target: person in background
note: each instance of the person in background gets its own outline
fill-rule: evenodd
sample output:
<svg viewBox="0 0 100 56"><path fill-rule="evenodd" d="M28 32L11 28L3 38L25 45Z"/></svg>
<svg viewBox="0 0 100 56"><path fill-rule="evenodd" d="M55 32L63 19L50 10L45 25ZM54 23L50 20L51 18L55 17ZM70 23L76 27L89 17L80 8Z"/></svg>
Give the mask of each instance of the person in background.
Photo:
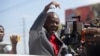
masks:
<svg viewBox="0 0 100 56"><path fill-rule="evenodd" d="M16 54L17 53L16 50L17 43L16 38L17 40L17 35L12 35L10 39L11 41L11 45L3 42L3 40L5 33L4 27L1 25L0 26L0 54Z"/></svg>
<svg viewBox="0 0 100 56"><path fill-rule="evenodd" d="M45 6L44 10L42 12L38 17L30 29L29 34L29 54L32 55L42 55L55 56L59 56L63 55L61 54L63 50L61 49L65 48L68 49L68 48L63 42L60 38L59 36L61 36L57 33L60 22L60 20L58 16L55 12L48 12L51 7L49 6L54 5L55 7L59 7L59 4L53 1L54 2L52 2Z"/></svg>
<svg viewBox="0 0 100 56"><path fill-rule="evenodd" d="M95 27L89 27L85 29L85 32L88 34L92 34L93 35L90 40L89 38L88 41L87 40L84 47L84 51L83 51L85 55L86 56L100 56L100 26L99 28ZM92 37L93 37L93 38L92 39Z"/></svg>

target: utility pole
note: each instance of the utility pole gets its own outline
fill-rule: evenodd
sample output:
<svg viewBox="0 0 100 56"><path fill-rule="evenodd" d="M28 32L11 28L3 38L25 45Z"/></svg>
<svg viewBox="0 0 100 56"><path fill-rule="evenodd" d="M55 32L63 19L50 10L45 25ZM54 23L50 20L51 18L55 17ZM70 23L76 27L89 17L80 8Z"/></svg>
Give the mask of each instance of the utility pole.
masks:
<svg viewBox="0 0 100 56"><path fill-rule="evenodd" d="M24 54L26 54L26 35L25 32L26 34L25 29L25 25L26 27L25 22L25 18L23 18L23 37L24 49Z"/></svg>

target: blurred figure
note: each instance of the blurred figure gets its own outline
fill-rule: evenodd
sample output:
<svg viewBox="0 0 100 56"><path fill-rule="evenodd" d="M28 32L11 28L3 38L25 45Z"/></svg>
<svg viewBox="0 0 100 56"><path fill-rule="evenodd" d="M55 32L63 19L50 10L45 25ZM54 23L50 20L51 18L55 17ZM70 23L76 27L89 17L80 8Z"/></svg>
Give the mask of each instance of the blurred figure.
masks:
<svg viewBox="0 0 100 56"><path fill-rule="evenodd" d="M85 33L88 34L92 34L91 38L87 39L84 47L84 52L85 56L100 56L100 26L99 28L93 27L89 27L85 29Z"/></svg>
<svg viewBox="0 0 100 56"><path fill-rule="evenodd" d="M54 5L55 7L59 7L59 4L55 2L52 2L50 3L46 6L42 12L38 17L32 26L29 33L29 53L32 55L40 55L55 56L61 56L62 48L64 48L68 49L69 48L65 45L64 44L60 38L59 36L61 36L57 33L60 22L60 20L58 16L55 12L48 12L48 11L51 7L49 6Z"/></svg>
<svg viewBox="0 0 100 56"><path fill-rule="evenodd" d="M16 54L17 53L16 50L17 40L16 42L17 36L18 35L12 35L10 39L11 41L11 45L9 44L4 43L3 40L5 33L4 28L1 24L0 27L0 54Z"/></svg>

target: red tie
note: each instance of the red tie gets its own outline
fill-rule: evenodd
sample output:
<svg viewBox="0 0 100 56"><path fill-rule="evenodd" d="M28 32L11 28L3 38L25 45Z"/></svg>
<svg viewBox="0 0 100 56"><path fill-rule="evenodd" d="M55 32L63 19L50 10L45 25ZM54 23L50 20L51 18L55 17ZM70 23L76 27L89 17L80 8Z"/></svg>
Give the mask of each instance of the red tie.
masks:
<svg viewBox="0 0 100 56"><path fill-rule="evenodd" d="M59 47L56 40L56 37L53 33L50 37L49 41L50 41L54 49L54 51L56 55L57 56L59 51Z"/></svg>

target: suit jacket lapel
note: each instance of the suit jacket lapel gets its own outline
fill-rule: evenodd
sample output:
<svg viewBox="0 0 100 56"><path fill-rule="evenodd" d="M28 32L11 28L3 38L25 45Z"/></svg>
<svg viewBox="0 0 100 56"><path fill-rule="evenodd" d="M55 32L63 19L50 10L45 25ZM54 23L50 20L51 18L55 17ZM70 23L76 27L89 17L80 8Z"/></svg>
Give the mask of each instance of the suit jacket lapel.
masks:
<svg viewBox="0 0 100 56"><path fill-rule="evenodd" d="M45 28L42 29L45 31L47 42L49 46L48 49L50 46L50 49L49 49L52 54L54 55L54 53L53 46L52 48L50 41L49 43L50 35L46 30Z"/></svg>
<svg viewBox="0 0 100 56"><path fill-rule="evenodd" d="M61 42L63 41L61 40L60 37L56 31L55 33L54 33L57 39Z"/></svg>

